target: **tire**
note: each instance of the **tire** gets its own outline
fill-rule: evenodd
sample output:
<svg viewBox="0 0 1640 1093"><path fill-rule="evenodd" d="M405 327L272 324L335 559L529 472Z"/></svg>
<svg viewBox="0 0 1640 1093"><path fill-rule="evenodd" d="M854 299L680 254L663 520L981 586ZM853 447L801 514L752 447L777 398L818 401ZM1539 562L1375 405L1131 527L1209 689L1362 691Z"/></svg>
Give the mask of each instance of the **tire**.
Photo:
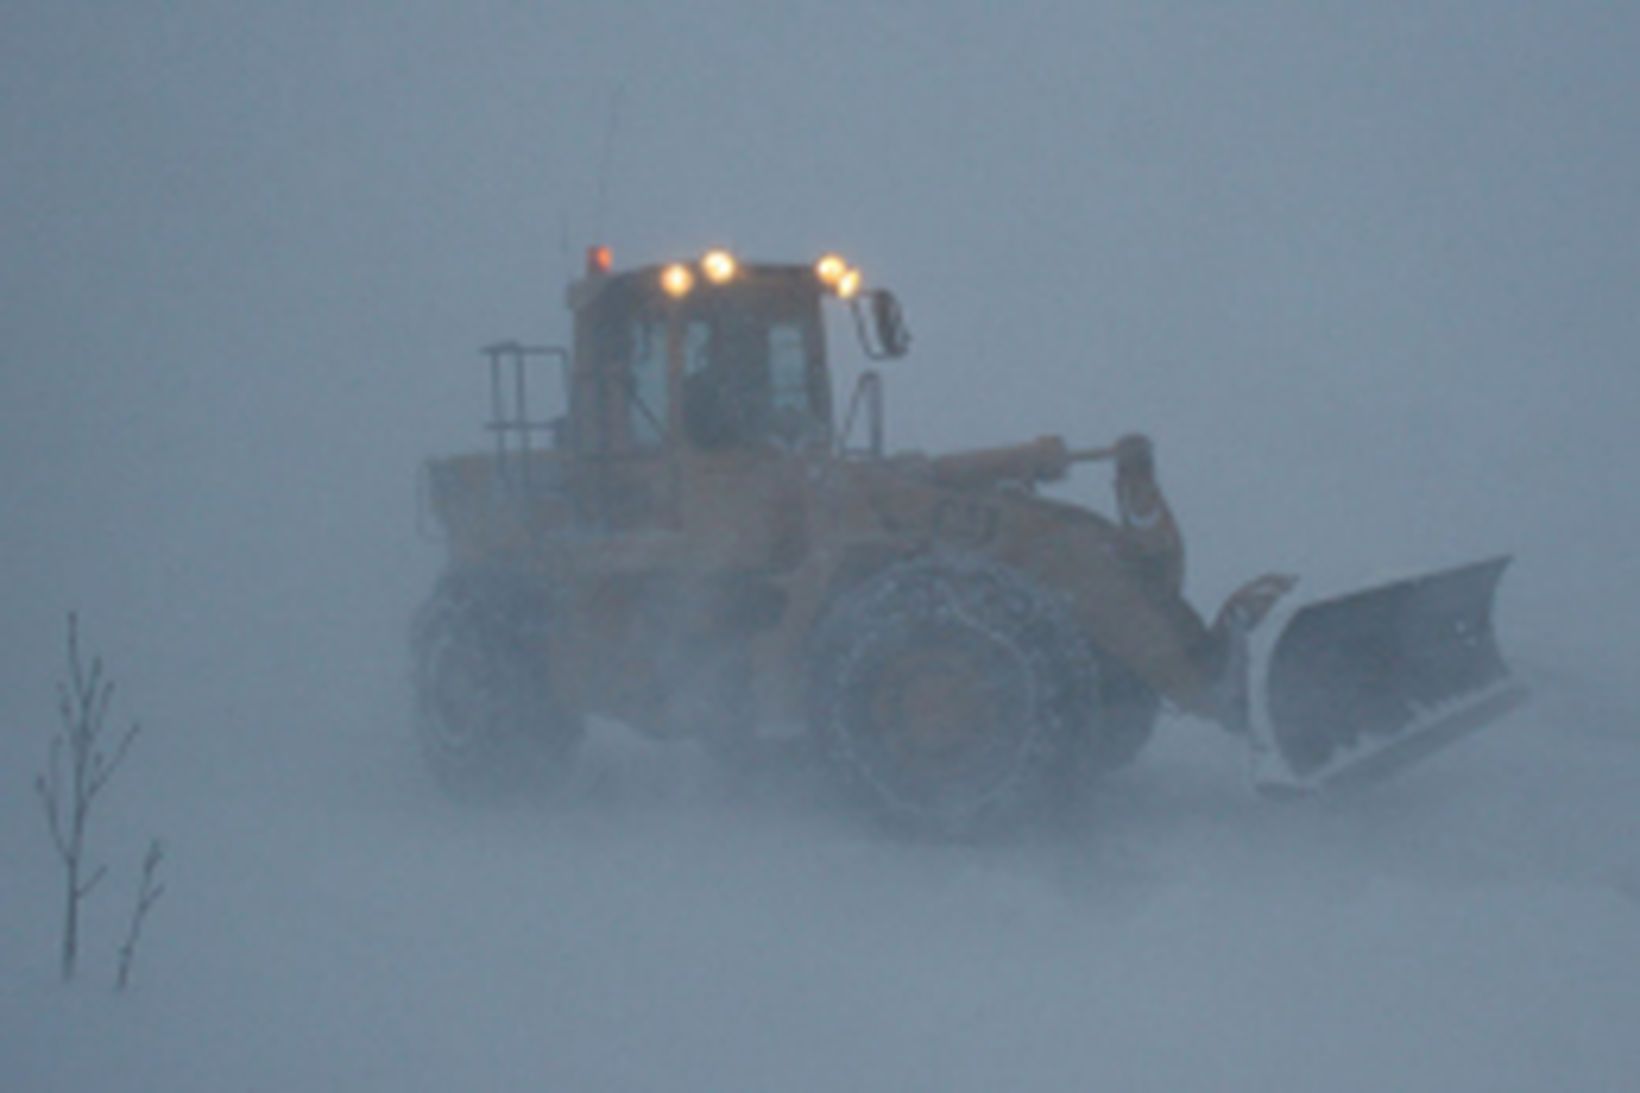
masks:
<svg viewBox="0 0 1640 1093"><path fill-rule="evenodd" d="M416 707L415 730L423 755L441 784L457 796L539 789L558 781L570 767L583 735L582 719L556 701L551 690L546 638L551 605L546 591L517 578L483 571L447 573L413 621L411 638Z"/></svg>
<svg viewBox="0 0 1640 1093"><path fill-rule="evenodd" d="M1021 573L990 560L941 553L898 562L841 594L817 625L808 650L808 722L820 750L847 789L898 825L945 837L963 837L1006 826L1062 797L1085 758L1079 740L1087 732L1098 700L1095 660L1058 601Z"/></svg>

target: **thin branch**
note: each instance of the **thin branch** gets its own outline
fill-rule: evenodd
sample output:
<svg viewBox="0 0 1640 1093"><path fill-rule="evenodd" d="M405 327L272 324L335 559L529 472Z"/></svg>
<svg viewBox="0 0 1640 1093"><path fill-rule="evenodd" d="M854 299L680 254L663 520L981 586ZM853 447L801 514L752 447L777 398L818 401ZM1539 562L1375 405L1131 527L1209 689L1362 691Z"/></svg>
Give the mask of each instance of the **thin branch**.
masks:
<svg viewBox="0 0 1640 1093"><path fill-rule="evenodd" d="M76 889L77 898L82 899L89 894L106 875L107 870L105 865L99 865L90 878Z"/></svg>
<svg viewBox="0 0 1640 1093"><path fill-rule="evenodd" d="M103 787L125 758L130 746L141 730L141 724L134 721L118 743L111 761L104 762L101 753L97 757L97 762L87 787L87 796L88 800L96 795Z"/></svg>
<svg viewBox="0 0 1640 1093"><path fill-rule="evenodd" d="M119 966L115 987L116 991L124 991L128 983L135 952L145 920L152 907L165 892L165 883L154 883L158 868L164 858L163 844L157 839L151 839L143 864L143 870L137 898L126 939L120 950Z"/></svg>
<svg viewBox="0 0 1640 1093"><path fill-rule="evenodd" d="M59 856L66 861L68 854L68 849L60 826L58 800L55 789L49 786L44 776L36 776L35 787L42 802L53 844Z"/></svg>
<svg viewBox="0 0 1640 1093"><path fill-rule="evenodd" d="M101 735L114 690L112 681L102 685L100 689L95 688L95 679L93 679L93 689L87 692L91 714L87 719L88 736L95 738ZM100 660L94 671L94 677L101 672Z"/></svg>
<svg viewBox="0 0 1640 1093"><path fill-rule="evenodd" d="M151 880L165 857L163 843L157 839L152 839L144 859L143 870L144 881L138 910L144 910L162 895L165 889L163 882L156 887L150 887Z"/></svg>

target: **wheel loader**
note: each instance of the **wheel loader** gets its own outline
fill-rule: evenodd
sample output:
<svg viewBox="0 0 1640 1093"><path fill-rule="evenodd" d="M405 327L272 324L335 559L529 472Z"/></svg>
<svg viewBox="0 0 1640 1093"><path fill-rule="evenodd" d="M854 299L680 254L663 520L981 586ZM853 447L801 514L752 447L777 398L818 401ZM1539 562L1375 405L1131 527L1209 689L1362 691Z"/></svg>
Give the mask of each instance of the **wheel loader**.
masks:
<svg viewBox="0 0 1640 1093"><path fill-rule="evenodd" d="M1136 758L1164 707L1214 722L1247 741L1254 785L1273 796L1306 794L1383 777L1510 710L1525 694L1501 659L1490 618L1503 557L1288 610L1283 602L1295 579L1275 573L1248 582L1209 620L1182 598L1184 544L1157 479L1154 445L1140 434L1085 448L1049 436L1012 446L929 456L886 449L881 375L870 362L905 356L911 341L898 300L835 254L811 264L750 264L721 249L692 260L617 271L601 246L566 293L574 334L569 349L504 342L483 349L490 385L489 445L425 464L422 495L447 543L447 569L411 626L417 737L435 775L455 793L547 785L569 769L589 715L611 718L659 738L692 737L733 762L781 745L817 757L841 789L890 822L948 836L1015 822ZM1083 462L1112 468L1115 511L1105 515L1038 492ZM827 310L838 310L869 364L846 399L835 399L825 340Z"/></svg>

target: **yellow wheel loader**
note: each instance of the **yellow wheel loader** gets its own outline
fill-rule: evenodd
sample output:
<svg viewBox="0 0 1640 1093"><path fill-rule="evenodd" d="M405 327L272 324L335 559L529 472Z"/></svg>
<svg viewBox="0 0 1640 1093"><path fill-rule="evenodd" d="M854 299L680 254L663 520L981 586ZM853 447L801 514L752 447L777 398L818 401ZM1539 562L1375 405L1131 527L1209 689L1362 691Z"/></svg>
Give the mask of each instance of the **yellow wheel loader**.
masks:
<svg viewBox="0 0 1640 1093"><path fill-rule="evenodd" d="M1181 597L1184 548L1144 436L1081 449L1049 436L1011 447L930 456L886 450L880 374L868 369L843 403L835 402L822 320L827 307L846 310L865 356L875 360L904 356L911 342L897 299L833 254L811 264L748 264L721 250L690 261L614 272L603 247L566 294L575 332L570 349L502 343L483 349L491 391L490 446L427 462L423 495L447 541L447 570L412 626L418 738L436 776L455 792L542 784L568 769L588 715L603 715L662 738L694 737L728 757L752 755L780 740L813 749L843 788L890 821L951 836L1015 821L1136 757L1164 704L1215 722L1248 740L1256 786L1278 796L1379 778L1509 710L1523 695L1496 647L1490 613L1504 558L1312 604L1261 627L1294 580L1273 574L1248 582L1208 621ZM1114 468L1114 514L1106 516L1037 492L1084 461Z"/></svg>

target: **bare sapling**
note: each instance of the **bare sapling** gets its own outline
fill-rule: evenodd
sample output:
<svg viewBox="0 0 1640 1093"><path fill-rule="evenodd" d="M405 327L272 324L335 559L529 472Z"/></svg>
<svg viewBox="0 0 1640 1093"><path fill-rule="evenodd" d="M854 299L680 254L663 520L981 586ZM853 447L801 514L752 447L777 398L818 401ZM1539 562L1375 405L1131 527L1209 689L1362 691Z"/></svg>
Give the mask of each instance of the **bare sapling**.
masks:
<svg viewBox="0 0 1640 1093"><path fill-rule="evenodd" d="M92 806L126 756L141 727L134 721L109 750L105 741L106 721L114 685L104 677L101 657L93 657L88 668L83 661L79 645L77 616L69 613L67 647L68 679L59 685L60 728L52 738L47 771L36 777L35 786L44 808L50 836L64 871L64 904L61 946L61 976L65 982L73 978L79 946L80 905L106 874L105 865L89 869L85 857L85 837Z"/></svg>
<svg viewBox="0 0 1640 1093"><path fill-rule="evenodd" d="M165 891L165 883L157 881L157 871L164 858L163 844L157 839L151 839L144 860L137 898L129 924L126 939L120 950L115 991L124 991L128 985L132 963L145 919L153 905Z"/></svg>

